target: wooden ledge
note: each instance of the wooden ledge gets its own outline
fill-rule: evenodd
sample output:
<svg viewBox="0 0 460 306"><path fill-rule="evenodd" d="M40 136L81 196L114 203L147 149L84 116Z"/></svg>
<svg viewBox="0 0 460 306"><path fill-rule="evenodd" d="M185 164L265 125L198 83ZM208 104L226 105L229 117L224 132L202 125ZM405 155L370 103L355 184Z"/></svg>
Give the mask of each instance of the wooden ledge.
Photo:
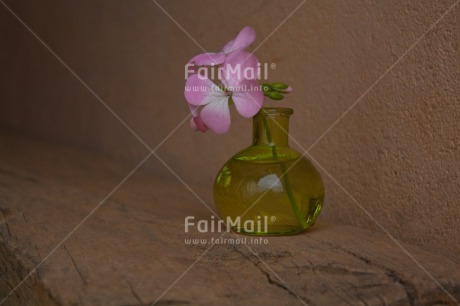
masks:
<svg viewBox="0 0 460 306"><path fill-rule="evenodd" d="M4 297L38 264L46 258L42 265L7 299L4 305L149 305L161 296L158 305L303 305L300 300L309 305L456 305L452 297L460 301L460 267L445 257L430 254L412 246L403 245L420 266L411 259L393 242L382 234L346 226L321 223L305 234L288 237L267 237L268 244L246 245L223 244L215 245L203 256L209 245L184 243L187 238L211 239L219 234L184 233L184 217L191 214L198 219L211 217L209 213L179 182L163 180L141 171L135 174L88 219L67 241L48 257L49 252L93 209L101 202L112 189L133 167L103 157L29 140L0 131L0 210L0 296ZM163 292L201 256L201 260L162 297ZM198 189L196 193L209 198L208 191ZM234 234L227 234L223 238L235 238Z"/></svg>

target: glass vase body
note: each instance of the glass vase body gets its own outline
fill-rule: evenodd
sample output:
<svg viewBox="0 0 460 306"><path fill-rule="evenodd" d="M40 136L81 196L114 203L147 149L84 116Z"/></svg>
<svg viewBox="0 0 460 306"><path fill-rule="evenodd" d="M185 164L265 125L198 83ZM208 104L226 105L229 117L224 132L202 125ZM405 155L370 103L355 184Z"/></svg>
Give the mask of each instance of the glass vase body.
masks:
<svg viewBox="0 0 460 306"><path fill-rule="evenodd" d="M257 235L282 235L295 234L306 230L313 225L323 205L325 193L324 185L320 175L311 162L298 152L290 148L288 144L288 137L289 119L293 111L287 108L263 108L253 119L253 140L252 145L239 152L229 159L217 175L214 186L214 198L220 216L233 231L244 234Z"/></svg>

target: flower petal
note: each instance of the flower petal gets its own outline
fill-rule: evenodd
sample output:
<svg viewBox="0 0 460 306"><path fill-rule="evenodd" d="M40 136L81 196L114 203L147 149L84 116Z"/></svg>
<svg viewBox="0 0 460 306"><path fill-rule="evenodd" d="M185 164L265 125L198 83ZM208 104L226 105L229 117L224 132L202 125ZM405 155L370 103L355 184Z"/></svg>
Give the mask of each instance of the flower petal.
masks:
<svg viewBox="0 0 460 306"><path fill-rule="evenodd" d="M261 109L264 99L264 95L261 88L259 84L256 80L243 80L236 89L233 93L232 98L234 102L236 108L239 113L244 117L248 118L252 117Z"/></svg>
<svg viewBox="0 0 460 306"><path fill-rule="evenodd" d="M199 106L191 105L193 104L188 104L189 106L190 111L193 117L195 117L199 116Z"/></svg>
<svg viewBox="0 0 460 306"><path fill-rule="evenodd" d="M206 132L208 129L206 125L202 122L199 111L200 106L196 106L189 104L188 103L192 116L193 116L190 121L190 126L193 130L197 131Z"/></svg>
<svg viewBox="0 0 460 306"><path fill-rule="evenodd" d="M209 66L222 64L225 58L225 54L222 52L216 53L212 52L208 52L206 53L200 54L192 58L189 62L190 63L194 63L199 66Z"/></svg>
<svg viewBox="0 0 460 306"><path fill-rule="evenodd" d="M222 97L226 96L224 92L209 79L205 76L197 74L194 74L187 79L185 88L184 95L188 103L195 106L204 105L216 98Z"/></svg>
<svg viewBox="0 0 460 306"><path fill-rule="evenodd" d="M230 53L226 58L223 64L222 68L222 72L221 76L223 84L231 91L231 87L237 86L242 80L247 79L258 79L258 67L259 62L257 58L252 54L248 52L240 50Z"/></svg>
<svg viewBox="0 0 460 306"><path fill-rule="evenodd" d="M229 109L228 102L228 95L212 102L208 104L202 109L200 114L202 122L210 129L217 134L221 134L225 133L229 130L231 122Z"/></svg>
<svg viewBox="0 0 460 306"><path fill-rule="evenodd" d="M190 126L193 130L203 132L203 133L207 131L208 129L208 128L202 121L200 116L195 117L191 118L190 122Z"/></svg>
<svg viewBox="0 0 460 306"><path fill-rule="evenodd" d="M239 50L245 49L247 47L254 41L256 37L256 33L255 30L248 26L244 28L243 28L235 39L226 44L222 50L225 54L228 54L234 51Z"/></svg>

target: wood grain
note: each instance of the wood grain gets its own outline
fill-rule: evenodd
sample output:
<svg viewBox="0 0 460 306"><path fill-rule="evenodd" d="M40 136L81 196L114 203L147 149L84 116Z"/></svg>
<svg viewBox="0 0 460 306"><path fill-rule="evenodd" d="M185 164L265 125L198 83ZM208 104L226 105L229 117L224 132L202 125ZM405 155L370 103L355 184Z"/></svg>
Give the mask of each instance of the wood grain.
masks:
<svg viewBox="0 0 460 306"><path fill-rule="evenodd" d="M431 276L424 271L390 239L382 234L348 226L320 223L307 233L289 237L267 237L268 244L250 245L222 244L218 245L186 244L185 239L191 238L206 239L217 238L219 233L184 232L184 217L188 215L210 219L210 211L176 180L156 177L139 170L106 202L101 202L134 166L114 161L108 158L19 137L10 133L0 132L0 145L0 296L4 297L31 271L46 258L42 265L6 301L4 305L150 305L162 296L157 305L332 305L457 305L453 298L460 300L460 267L445 257L431 254L409 245L402 245ZM98 203L101 207L52 254L48 255ZM196 188L197 193L209 202L209 191ZM193 264L192 268L164 295L165 291ZM222 238L242 239L246 237L227 233Z"/></svg>

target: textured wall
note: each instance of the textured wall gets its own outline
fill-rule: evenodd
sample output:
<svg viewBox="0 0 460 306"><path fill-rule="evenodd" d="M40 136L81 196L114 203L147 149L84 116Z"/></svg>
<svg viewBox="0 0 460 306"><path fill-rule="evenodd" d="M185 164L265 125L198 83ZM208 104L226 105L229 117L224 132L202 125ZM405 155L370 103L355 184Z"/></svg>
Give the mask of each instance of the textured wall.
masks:
<svg viewBox="0 0 460 306"><path fill-rule="evenodd" d="M404 241L418 245L426 250L446 255L457 261L460 250L460 172L459 167L460 93L460 4L455 7L404 56L378 83L374 84L455 1L305 1L305 3L255 52L261 61L278 64L270 73L270 81L286 81L296 90L284 103L296 110L291 122L292 135L306 149L359 98L366 93L355 107L311 150L312 154L337 181L391 233ZM155 147L188 113L183 96L183 64L201 50L151 1L57 1L7 1L13 10L130 126L151 146ZM4 8L0 6L0 125L56 142L97 151L136 163L149 152L73 76ZM285 19L301 1L160 1L161 5L207 50L218 50L245 25L253 26L258 34L254 48ZM159 148L158 153L186 183L211 187L214 175L227 158L250 142L251 120L239 119L233 112L233 126L229 133L222 136L194 133L184 124ZM327 186L327 201L321 218L376 229L375 223L322 171ZM166 178L175 179L161 163L152 157L144 167ZM211 188L208 193L200 196L211 199Z"/></svg>

